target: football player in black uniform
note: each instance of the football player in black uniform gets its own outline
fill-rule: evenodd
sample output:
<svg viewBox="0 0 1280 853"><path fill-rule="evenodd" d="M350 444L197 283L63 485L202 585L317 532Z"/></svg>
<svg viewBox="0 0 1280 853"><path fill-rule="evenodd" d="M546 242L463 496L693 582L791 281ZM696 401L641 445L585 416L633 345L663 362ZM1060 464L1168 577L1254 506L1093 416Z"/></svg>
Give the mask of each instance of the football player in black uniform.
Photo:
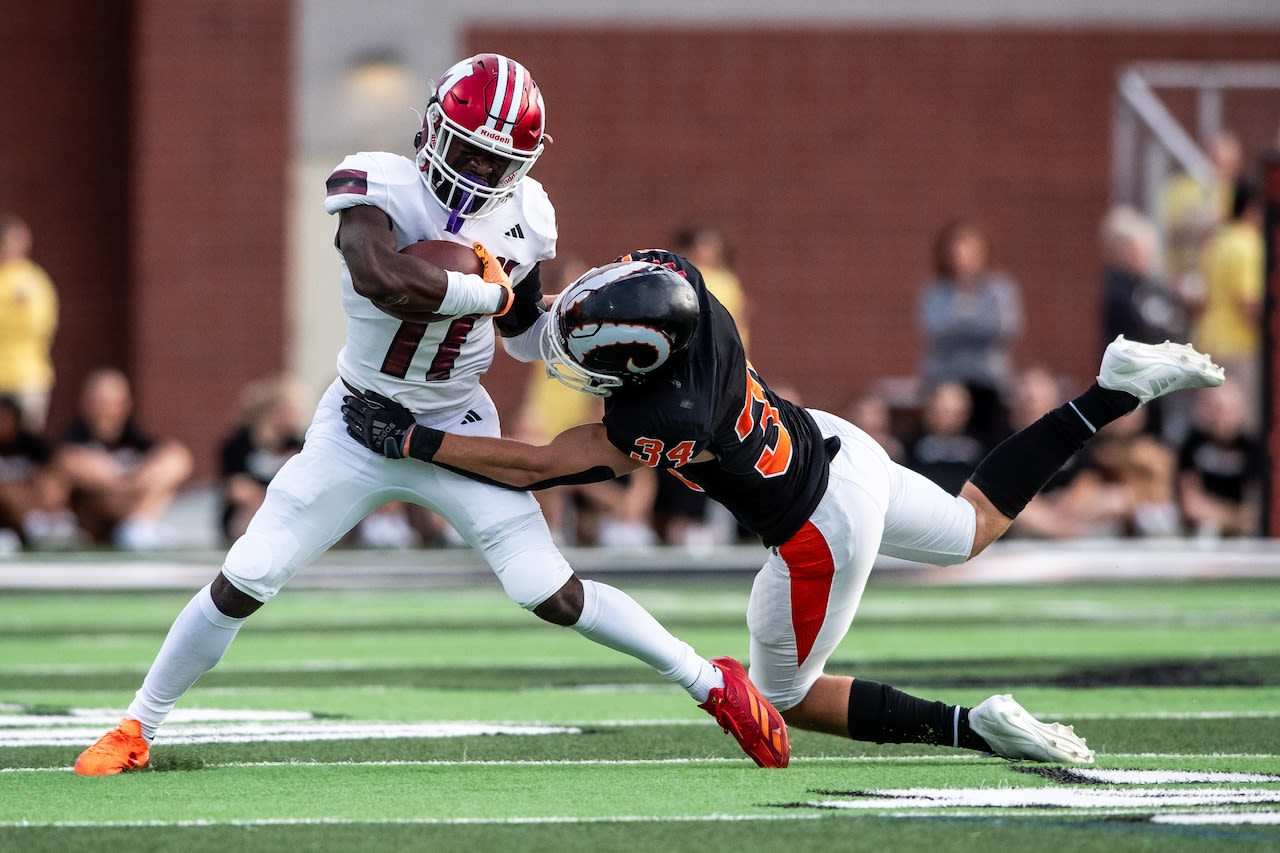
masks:
<svg viewBox="0 0 1280 853"><path fill-rule="evenodd" d="M831 414L799 407L774 394L747 360L733 321L686 259L666 251L643 251L588 272L556 298L542 346L549 373L572 387L606 398L603 422L570 428L543 447L502 439L457 436L417 424L409 413L387 399L347 397L344 413L350 435L384 456L434 462L481 479L523 490L614 477L643 466L663 468L723 504L769 548L767 561L754 582L747 615L751 638L750 677L792 726L875 742L917 742L980 750L1008 758L1060 762L1091 762L1094 754L1068 726L1038 721L1007 694L993 696L971 709L920 699L878 682L825 674L824 665L849 628L877 553L943 565L964 562L996 539L1057 469L1102 426L1173 389L1221 385L1222 369L1185 344L1144 345L1118 338L1107 349L1098 381L1084 393L1003 442L984 459L957 497L895 462L864 432Z"/></svg>

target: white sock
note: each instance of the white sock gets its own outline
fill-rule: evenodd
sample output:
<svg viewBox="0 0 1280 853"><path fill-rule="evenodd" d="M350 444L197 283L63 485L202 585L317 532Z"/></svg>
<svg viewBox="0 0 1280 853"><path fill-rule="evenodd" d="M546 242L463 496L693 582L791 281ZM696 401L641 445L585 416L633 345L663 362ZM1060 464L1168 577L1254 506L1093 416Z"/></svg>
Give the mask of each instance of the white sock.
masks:
<svg viewBox="0 0 1280 853"><path fill-rule="evenodd" d="M613 587L589 580L583 580L584 602L582 615L573 628L585 637L609 648L626 653L648 664L665 678L682 686L698 703L705 702L711 689L724 686L723 676L710 662L702 658L686 643L673 636L651 615L627 594Z"/></svg>
<svg viewBox="0 0 1280 853"><path fill-rule="evenodd" d="M209 585L197 592L175 620L161 648L126 713L127 717L139 720L144 738L151 740L180 697L206 672L213 668L225 654L245 619L230 617L220 613L212 599Z"/></svg>

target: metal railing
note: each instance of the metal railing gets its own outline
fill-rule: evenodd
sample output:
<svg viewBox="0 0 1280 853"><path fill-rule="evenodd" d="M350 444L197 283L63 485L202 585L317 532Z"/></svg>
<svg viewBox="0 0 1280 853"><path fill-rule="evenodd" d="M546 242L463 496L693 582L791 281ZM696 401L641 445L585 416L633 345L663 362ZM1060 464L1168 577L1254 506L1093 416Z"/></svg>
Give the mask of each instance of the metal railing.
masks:
<svg viewBox="0 0 1280 853"><path fill-rule="evenodd" d="M1193 62L1136 63L1122 68L1117 77L1112 122L1112 204L1130 204L1151 214L1158 222L1162 189L1176 167L1207 187L1213 182L1213 166L1199 141L1209 139L1229 125L1226 119L1226 93L1232 90L1280 90L1280 63L1254 62L1201 63ZM1158 90L1194 90L1196 97L1194 133L1183 126L1162 100Z"/></svg>

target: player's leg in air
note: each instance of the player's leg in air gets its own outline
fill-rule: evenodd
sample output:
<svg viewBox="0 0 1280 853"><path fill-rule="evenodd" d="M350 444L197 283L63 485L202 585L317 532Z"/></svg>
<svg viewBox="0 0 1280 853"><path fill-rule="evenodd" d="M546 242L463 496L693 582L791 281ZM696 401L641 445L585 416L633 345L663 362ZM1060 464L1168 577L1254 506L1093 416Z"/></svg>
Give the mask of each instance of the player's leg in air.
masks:
<svg viewBox="0 0 1280 853"><path fill-rule="evenodd" d="M990 752L1006 758L1056 762L1091 762L1094 754L1069 726L1039 721L1007 694L993 696L972 708L921 699L875 681L823 674L822 666L849 627L878 546L880 553L944 566L964 562L994 541L1059 468L1101 428L1151 400L1176 390L1221 385L1223 370L1187 345L1144 345L1119 338L1108 347L1095 385L1002 443L985 458L958 497L950 495L925 478L890 461L870 438L841 420L815 412L824 433L841 435L842 451L833 462L829 492L805 531L774 553L753 588L749 621L752 631L751 676L792 726L879 743L924 743ZM841 505L848 518L841 523L835 505Z"/></svg>

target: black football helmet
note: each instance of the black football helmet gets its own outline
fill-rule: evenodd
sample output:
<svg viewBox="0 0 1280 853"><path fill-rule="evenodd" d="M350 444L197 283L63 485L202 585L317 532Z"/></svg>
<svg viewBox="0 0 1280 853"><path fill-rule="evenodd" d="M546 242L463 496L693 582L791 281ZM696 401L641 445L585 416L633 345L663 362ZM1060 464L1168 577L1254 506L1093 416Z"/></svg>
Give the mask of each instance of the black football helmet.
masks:
<svg viewBox="0 0 1280 853"><path fill-rule="evenodd" d="M591 269L563 291L553 302L550 318L541 341L541 350L548 374L571 388L598 396L608 396L615 388L642 380L689 346L698 324L699 306L696 290L683 276L664 266L642 261L622 261Z"/></svg>

